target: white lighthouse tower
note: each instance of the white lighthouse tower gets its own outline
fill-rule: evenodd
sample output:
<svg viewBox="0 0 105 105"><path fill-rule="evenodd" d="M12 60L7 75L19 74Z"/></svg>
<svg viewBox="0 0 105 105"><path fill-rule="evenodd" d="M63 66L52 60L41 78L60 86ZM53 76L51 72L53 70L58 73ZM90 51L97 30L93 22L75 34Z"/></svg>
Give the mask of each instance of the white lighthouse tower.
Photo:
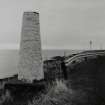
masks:
<svg viewBox="0 0 105 105"><path fill-rule="evenodd" d="M39 17L39 13L33 12L24 12L23 17L23 19L21 37L20 49L19 56L19 63L18 70L19 68L18 79L20 80L24 80L28 82L32 82L34 80L39 80L44 78L43 68L42 63L42 58L41 45L40 30Z"/></svg>

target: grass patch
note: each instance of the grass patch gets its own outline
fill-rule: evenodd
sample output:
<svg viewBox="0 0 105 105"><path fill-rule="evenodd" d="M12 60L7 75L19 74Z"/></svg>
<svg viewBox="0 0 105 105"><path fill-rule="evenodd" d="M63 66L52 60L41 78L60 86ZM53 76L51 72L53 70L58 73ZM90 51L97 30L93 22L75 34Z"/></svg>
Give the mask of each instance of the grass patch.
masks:
<svg viewBox="0 0 105 105"><path fill-rule="evenodd" d="M30 105L71 105L73 92L71 89L68 89L65 83L61 81L56 81L56 83L54 83L54 85L50 88L48 90L47 94L42 94L40 98L41 99L36 100L34 97L32 101L27 104Z"/></svg>

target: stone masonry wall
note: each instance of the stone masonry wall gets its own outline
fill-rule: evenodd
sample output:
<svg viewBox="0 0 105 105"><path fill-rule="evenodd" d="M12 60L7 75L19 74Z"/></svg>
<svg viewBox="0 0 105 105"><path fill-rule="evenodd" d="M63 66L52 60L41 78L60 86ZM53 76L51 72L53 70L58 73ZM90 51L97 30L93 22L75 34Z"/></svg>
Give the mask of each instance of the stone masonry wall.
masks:
<svg viewBox="0 0 105 105"><path fill-rule="evenodd" d="M35 12L25 12L23 16L23 20L22 31L21 36L20 51L19 68L19 77L17 78L22 79L27 81L31 81L31 83L34 79L39 80L43 78L42 60L41 47L40 31L39 18L39 14Z"/></svg>

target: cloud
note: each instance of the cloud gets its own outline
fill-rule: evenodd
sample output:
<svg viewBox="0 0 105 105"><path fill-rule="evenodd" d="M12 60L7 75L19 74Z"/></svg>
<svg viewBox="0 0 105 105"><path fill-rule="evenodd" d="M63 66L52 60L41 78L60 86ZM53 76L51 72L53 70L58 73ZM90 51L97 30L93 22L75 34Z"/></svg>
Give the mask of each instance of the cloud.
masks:
<svg viewBox="0 0 105 105"><path fill-rule="evenodd" d="M98 43L97 35L98 36L102 36L102 39L105 32L105 20L104 22L105 14L105 4L103 0L100 1L96 0L97 1L91 0L79 0L79 2L76 0L56 0L58 1L52 0L54 1L49 0L49 2L47 1L43 4L43 8L41 11L41 33L44 47L45 46L52 46L53 48L58 46L58 48L60 47L67 46L65 47L75 46L79 45L81 49L81 47L90 40L97 40ZM79 42L83 42L82 44ZM87 42L85 42L86 40ZM69 44L70 46L68 46Z"/></svg>
<svg viewBox="0 0 105 105"><path fill-rule="evenodd" d="M21 31L22 23L22 16L24 11L39 11L40 15L40 26L41 32L42 46L43 48L48 46L49 48L52 47L54 47L53 48L57 46L58 48L63 46L64 48L68 46L69 47L68 45L75 46L79 45L80 47L84 47L80 45L82 45L88 42L90 40L96 40L97 44L99 39L98 38L100 35L100 40L102 39L104 45L105 43L103 40L105 32L105 0L42 0L15 0L2 0L4 1L0 1L0 14L1 12L0 19L0 28L1 26L0 35L0 44L6 44L4 43L15 44L19 44L20 42Z"/></svg>

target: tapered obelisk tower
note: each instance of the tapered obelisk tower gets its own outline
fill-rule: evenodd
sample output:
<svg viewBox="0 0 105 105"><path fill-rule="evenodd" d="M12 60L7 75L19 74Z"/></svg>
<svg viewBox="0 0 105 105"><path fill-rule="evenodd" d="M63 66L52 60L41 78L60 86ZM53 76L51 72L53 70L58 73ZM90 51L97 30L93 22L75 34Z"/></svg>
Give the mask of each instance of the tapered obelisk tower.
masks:
<svg viewBox="0 0 105 105"><path fill-rule="evenodd" d="M34 80L38 80L43 79L44 75L43 76L42 62L41 45L40 32L39 17L39 13L33 12L25 12L23 15L23 21L22 30L21 37L20 50L19 57L20 55L19 60L19 72L18 77L20 80L24 80L28 82L32 82Z"/></svg>

